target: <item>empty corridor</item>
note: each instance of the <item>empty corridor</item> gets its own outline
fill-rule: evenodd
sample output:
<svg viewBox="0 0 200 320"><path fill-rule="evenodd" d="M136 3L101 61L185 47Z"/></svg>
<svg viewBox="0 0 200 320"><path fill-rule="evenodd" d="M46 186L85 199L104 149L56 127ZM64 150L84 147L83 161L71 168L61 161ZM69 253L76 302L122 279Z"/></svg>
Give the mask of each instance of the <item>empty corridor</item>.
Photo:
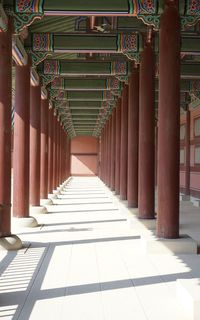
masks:
<svg viewBox="0 0 200 320"><path fill-rule="evenodd" d="M0 319L37 320L41 319L56 320L145 320L190 320L190 316L186 313L176 299L176 278L183 278L200 277L200 259L198 255L183 255L177 256L172 254L158 255L144 255L141 249L140 239L141 233L146 232L134 214L125 209L97 177L81 178L76 177L70 180L52 206L48 206L48 214L36 216L40 226L32 229L13 230L23 241L25 247L17 252L0 252L1 263L0 294Z"/></svg>

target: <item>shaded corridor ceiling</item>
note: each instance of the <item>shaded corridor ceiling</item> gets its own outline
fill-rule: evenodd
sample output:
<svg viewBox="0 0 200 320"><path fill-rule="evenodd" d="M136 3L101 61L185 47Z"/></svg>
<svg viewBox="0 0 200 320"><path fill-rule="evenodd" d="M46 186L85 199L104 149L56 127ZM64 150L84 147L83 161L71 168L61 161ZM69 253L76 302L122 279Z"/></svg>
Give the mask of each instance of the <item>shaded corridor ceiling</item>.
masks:
<svg viewBox="0 0 200 320"><path fill-rule="evenodd" d="M147 0L73 0L68 1L64 0L3 0L3 7L6 13L12 16L14 24L15 36L14 43L21 55L21 60L25 59L27 52L31 57L33 66L41 78L43 87L47 89L50 100L55 112L71 137L78 135L89 135L98 136L101 130L116 104L125 82L127 84L133 63L140 64L140 54L143 48L143 37L150 29L153 33L154 45L156 56L156 69L158 70L159 26L160 16L163 10L163 1ZM181 108L185 109L191 101L194 106L200 103L200 0L183 0L179 2L182 30L181 53ZM155 74L156 88L155 108L157 109L158 93L158 72Z"/></svg>

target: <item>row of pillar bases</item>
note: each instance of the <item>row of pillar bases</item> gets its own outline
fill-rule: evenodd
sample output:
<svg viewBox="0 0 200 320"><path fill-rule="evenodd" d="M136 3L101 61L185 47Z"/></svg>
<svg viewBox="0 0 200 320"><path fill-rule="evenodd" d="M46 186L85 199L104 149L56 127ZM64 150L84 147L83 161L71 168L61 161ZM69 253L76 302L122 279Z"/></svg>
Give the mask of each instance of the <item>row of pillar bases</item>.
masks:
<svg viewBox="0 0 200 320"><path fill-rule="evenodd" d="M13 204L12 208L15 225L25 227L34 227L38 225L36 219L29 214L38 213L46 213L47 211L44 205L52 203L51 199L57 192L56 187L58 186L69 177L70 169L69 149L70 147L66 134L54 115L52 109L49 109L49 103L48 99L41 99L41 85L33 86L30 82L30 69L31 65L30 62L25 66L16 66L16 85L15 104L14 127L13 164ZM12 78L12 33L10 27L7 32L0 33L0 143L0 249L15 250L21 248L22 244L20 239L16 236L11 234L11 134Z"/></svg>
<svg viewBox="0 0 200 320"><path fill-rule="evenodd" d="M149 38L145 43L141 58L140 68L134 65L128 85L124 85L121 98L119 98L117 107L103 130L101 138L101 179L123 200L127 200L129 207L138 208L138 218L143 219L155 219L155 113L155 57L151 42ZM158 238L165 238L174 239L179 238L179 151L180 113L180 93L179 89L180 77L180 19L177 7L173 2L169 2L165 9L160 21L159 76L159 101L158 120L157 183L158 191L157 234ZM113 132L110 138L109 131ZM111 166L111 178L109 172Z"/></svg>

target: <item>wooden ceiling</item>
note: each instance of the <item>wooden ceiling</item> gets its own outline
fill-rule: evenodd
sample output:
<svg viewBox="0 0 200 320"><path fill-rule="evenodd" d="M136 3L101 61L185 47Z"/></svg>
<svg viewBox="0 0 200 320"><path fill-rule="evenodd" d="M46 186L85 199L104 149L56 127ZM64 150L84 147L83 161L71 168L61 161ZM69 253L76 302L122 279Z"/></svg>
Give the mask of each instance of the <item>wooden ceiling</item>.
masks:
<svg viewBox="0 0 200 320"><path fill-rule="evenodd" d="M61 0L3 0L3 7L7 15L12 16L15 33L22 43L26 51L31 57L35 68L41 79L43 85L47 89L49 97L57 115L70 136L79 135L89 135L98 136L107 119L116 105L124 84L127 83L133 63L140 64L140 54L143 49L143 37L151 27L153 35L153 41L156 57L156 69L159 69L158 53L159 47L159 23L165 1L113 0L75 0L71 1ZM179 7L182 29L181 52L181 108L185 109L191 103L198 105L200 94L200 1L180 0ZM158 87L158 71L155 75L156 91ZM157 109L157 97L154 104Z"/></svg>

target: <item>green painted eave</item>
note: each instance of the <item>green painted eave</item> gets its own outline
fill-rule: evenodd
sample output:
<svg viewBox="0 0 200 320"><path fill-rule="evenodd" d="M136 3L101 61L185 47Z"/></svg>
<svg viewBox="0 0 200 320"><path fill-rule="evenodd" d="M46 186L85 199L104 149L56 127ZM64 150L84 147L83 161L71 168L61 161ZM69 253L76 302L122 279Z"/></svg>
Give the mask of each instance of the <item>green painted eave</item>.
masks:
<svg viewBox="0 0 200 320"><path fill-rule="evenodd" d="M107 91L65 91L53 90L52 93L53 97L56 97L54 98L59 100L78 101L97 101L110 100L114 100L114 96L111 94L109 93L107 96Z"/></svg>
<svg viewBox="0 0 200 320"><path fill-rule="evenodd" d="M100 11L103 13L104 11L113 12L113 10L121 12L128 12L129 10L129 4L127 0L100 0L102 1L96 0L84 0L86 1L80 0L73 1L53 0L44 0L44 11L57 11L55 10L64 11L72 11L70 12L79 11Z"/></svg>
<svg viewBox="0 0 200 320"><path fill-rule="evenodd" d="M185 64L181 65L181 78L184 79L200 79L200 64Z"/></svg>
<svg viewBox="0 0 200 320"><path fill-rule="evenodd" d="M68 104L70 109L73 110L78 110L76 109L81 110L79 109L86 110L96 110L100 109L102 105L101 101L69 101Z"/></svg>
<svg viewBox="0 0 200 320"><path fill-rule="evenodd" d="M68 33L69 32L73 32L75 31L75 27L76 17L64 16L45 16L40 20L35 20L33 24L30 26L29 31L32 33L42 33L51 32L55 33L57 32L59 33L64 32Z"/></svg>
<svg viewBox="0 0 200 320"><path fill-rule="evenodd" d="M87 75L104 76L117 75L122 75L127 76L129 69L129 64L125 61L105 61L107 62L99 61L76 61L60 60L50 61L49 59L44 61L43 65L40 66L39 69L44 72L45 75L52 75L50 74L56 75L67 76L71 75L77 76L81 75L85 76Z"/></svg>

